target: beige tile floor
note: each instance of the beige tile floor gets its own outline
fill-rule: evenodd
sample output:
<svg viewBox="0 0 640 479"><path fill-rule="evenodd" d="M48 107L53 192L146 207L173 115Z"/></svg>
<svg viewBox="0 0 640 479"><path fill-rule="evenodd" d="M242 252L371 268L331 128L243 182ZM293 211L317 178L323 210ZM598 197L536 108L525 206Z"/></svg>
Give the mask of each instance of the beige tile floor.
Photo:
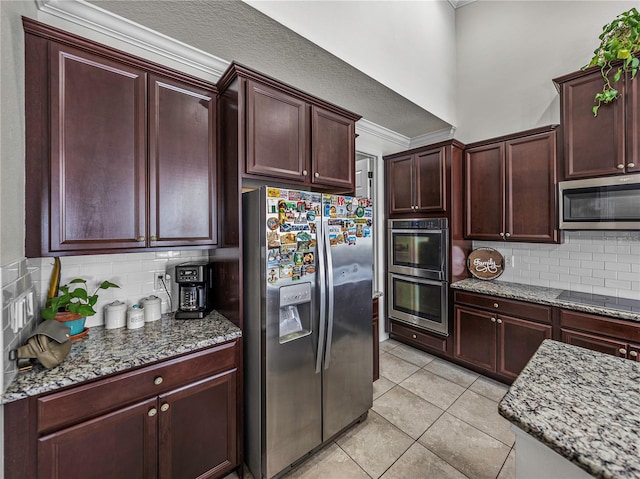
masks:
<svg viewBox="0 0 640 479"><path fill-rule="evenodd" d="M388 340L380 344L380 379L374 383L374 398L373 407L366 420L343 434L308 460L286 475L284 479L455 479L506 479L514 477L515 461L513 446L514 437L510 429L510 423L500 416L497 409L498 402L508 389L505 385L393 340ZM245 468L245 478L250 476ZM238 477L234 474L224 479Z"/></svg>

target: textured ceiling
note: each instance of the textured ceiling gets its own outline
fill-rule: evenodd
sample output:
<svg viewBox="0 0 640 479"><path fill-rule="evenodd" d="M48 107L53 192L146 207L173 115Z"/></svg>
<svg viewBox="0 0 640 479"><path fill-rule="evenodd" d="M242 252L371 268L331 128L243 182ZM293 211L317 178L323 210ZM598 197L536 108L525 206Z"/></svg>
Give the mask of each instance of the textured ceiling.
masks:
<svg viewBox="0 0 640 479"><path fill-rule="evenodd" d="M450 125L358 70L241 1L220 0L216 1L196 0L143 0L137 1L115 0L89 0L92 4L228 61L236 61L363 116L367 120L411 138L444 129ZM411 74L409 70L397 74Z"/></svg>

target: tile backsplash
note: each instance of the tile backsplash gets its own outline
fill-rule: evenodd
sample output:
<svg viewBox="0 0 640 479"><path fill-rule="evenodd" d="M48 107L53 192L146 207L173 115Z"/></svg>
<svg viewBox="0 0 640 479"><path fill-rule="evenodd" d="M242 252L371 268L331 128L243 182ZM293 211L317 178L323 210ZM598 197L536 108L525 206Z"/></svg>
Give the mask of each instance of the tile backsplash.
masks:
<svg viewBox="0 0 640 479"><path fill-rule="evenodd" d="M98 302L94 308L98 314L87 318L86 326L90 327L104 324L103 315L104 306L115 300L123 301L129 307L150 295L158 296L162 302L161 308L163 313L176 309L177 291L173 282L173 267L178 263L207 260L209 251L205 250L193 250L191 251L173 251L61 257L61 273L60 284L66 284L71 280L79 277L87 280L87 288L91 294L101 282L105 280L115 283L120 287L99 291ZM38 305L43 306L45 302L53 265L53 258L27 259L30 267L38 268L39 275L33 279L39 295ZM170 274L171 280L164 281L171 296L171 302L164 289L155 290L155 276L160 273Z"/></svg>
<svg viewBox="0 0 640 479"><path fill-rule="evenodd" d="M61 275L60 284L64 284L77 277L86 278L90 294L104 279L118 284L120 288L99 291L99 299L95 307L97 315L87 318L86 326L90 327L104 324L103 315L104 306L117 299L126 303L128 307L139 302L143 298L153 294L162 299L161 309L163 313L176 309L177 300L177 289L173 281L173 267L178 263L207 260L209 250L192 250L190 251L174 251L61 257ZM0 379L0 391L4 391L17 372L16 362L9 359L9 351L22 345L35 327L40 317L40 309L44 306L54 261L53 258L28 258L1 267L2 315L1 341L3 346L3 373ZM35 316L16 334L11 327L9 313L12 302L29 291L33 292L35 299ZM169 274L172 278L166 281L167 290L171 295L171 302L166 292L155 290L155 275L159 273Z"/></svg>
<svg viewBox="0 0 640 479"><path fill-rule="evenodd" d="M2 298L2 325L1 332L3 349L2 374L0 378L0 391L4 392L5 388L13 379L17 373L16 362L8 359L9 351L21 346L34 329L38 318L37 311L29 318L20 330L15 330L11 325L10 310L15 301L29 293L37 297L38 293L34 279L40 272L28 265L26 259L17 261L0 267L1 274Z"/></svg>
<svg viewBox="0 0 640 479"><path fill-rule="evenodd" d="M578 231L565 233L564 243L558 245L544 244L473 241L473 248L490 247L499 251L506 259L505 271L497 280L519 283L635 299L640 299L640 231Z"/></svg>

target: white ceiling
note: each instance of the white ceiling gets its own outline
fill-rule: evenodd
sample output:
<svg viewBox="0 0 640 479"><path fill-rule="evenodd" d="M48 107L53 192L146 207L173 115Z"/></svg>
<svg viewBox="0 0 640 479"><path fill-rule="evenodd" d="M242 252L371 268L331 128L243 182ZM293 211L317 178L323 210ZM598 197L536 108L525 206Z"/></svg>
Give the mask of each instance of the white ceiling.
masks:
<svg viewBox="0 0 640 479"><path fill-rule="evenodd" d="M410 138L450 129L450 124L306 39L245 3L237 0L181 0L142 0L138 1L116 0L88 0L92 4L165 35L228 61L236 61L361 115L369 121ZM410 74L410 65L406 71L397 72L400 76ZM362 32L364 41L373 32Z"/></svg>

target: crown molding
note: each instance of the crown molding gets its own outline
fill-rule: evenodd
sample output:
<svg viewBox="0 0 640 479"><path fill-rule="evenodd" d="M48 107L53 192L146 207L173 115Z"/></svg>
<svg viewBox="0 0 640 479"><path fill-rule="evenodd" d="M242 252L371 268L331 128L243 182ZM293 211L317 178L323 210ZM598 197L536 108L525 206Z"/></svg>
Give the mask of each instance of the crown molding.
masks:
<svg viewBox="0 0 640 479"><path fill-rule="evenodd" d="M451 126L452 127L439 130L415 137L411 138L409 148L411 149L436 143L442 141L453 139L456 128L457 127Z"/></svg>
<svg viewBox="0 0 640 479"><path fill-rule="evenodd" d="M227 61L184 43L81 0L35 0L38 10L68 21L150 52L201 72L211 81L216 81L231 63Z"/></svg>
<svg viewBox="0 0 640 479"><path fill-rule="evenodd" d="M410 142L410 138L406 136L372 122L363 118L356 122L356 134L368 134L399 146L405 149L409 148Z"/></svg>
<svg viewBox="0 0 640 479"><path fill-rule="evenodd" d="M468 4L472 3L477 0L448 0L448 1L452 6L455 9L462 7Z"/></svg>

